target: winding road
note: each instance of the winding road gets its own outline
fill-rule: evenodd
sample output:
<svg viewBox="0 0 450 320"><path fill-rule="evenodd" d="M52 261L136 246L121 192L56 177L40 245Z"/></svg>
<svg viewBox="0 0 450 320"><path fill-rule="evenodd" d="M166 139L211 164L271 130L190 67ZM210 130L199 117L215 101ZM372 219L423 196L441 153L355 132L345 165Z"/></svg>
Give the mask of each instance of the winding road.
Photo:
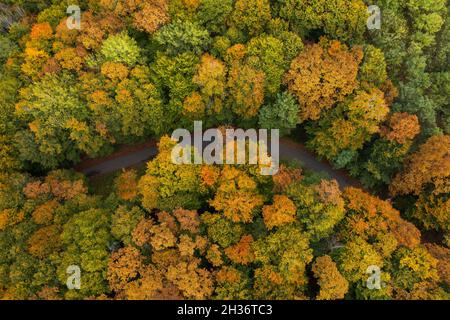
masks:
<svg viewBox="0 0 450 320"><path fill-rule="evenodd" d="M155 141L151 141L144 144L131 147L125 147L114 153L104 158L90 159L83 161L75 167L76 170L90 176L109 173L145 162L153 158L158 152ZM282 138L280 141L280 159L294 159L300 161L304 168L314 171L321 171L327 173L330 178L337 180L341 188L352 186L361 188L362 187L358 180L350 177L345 171L334 169L328 162L319 160L315 154L306 149L304 145L293 141L287 138Z"/></svg>

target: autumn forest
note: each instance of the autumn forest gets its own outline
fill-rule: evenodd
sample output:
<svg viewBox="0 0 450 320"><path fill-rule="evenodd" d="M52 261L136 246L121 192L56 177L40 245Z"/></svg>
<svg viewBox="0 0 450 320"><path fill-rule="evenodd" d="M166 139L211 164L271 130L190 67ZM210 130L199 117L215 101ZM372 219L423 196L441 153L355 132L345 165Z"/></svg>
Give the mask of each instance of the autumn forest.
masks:
<svg viewBox="0 0 450 320"><path fill-rule="evenodd" d="M14 0L0 0L0 300L134 300L199 299L238 300L450 300L450 8L445 0ZM261 175L260 164L175 164L170 157L176 142L170 135L177 128L193 129L194 121L201 121L206 128L278 129L286 147L280 154L279 171L273 175ZM119 162L139 153L134 149L154 142L154 156L103 172L88 171L90 163Z"/></svg>

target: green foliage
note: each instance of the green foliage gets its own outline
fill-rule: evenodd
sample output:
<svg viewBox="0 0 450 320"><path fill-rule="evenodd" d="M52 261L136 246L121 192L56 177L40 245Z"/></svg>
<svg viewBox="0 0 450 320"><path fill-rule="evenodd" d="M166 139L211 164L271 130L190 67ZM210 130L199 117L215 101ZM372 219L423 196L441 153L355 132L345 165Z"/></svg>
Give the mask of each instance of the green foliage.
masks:
<svg viewBox="0 0 450 320"><path fill-rule="evenodd" d="M98 295L107 291L106 278L106 270L109 254L108 249L108 245L111 240L111 236L109 232L110 224L110 217L106 212L100 209L91 209L77 214L68 221L64 226L61 238L65 246L60 267L58 269L58 277L63 284L67 278L66 268L71 265L76 265L80 266L83 283L79 292L77 292L75 297L87 297L91 295ZM74 292L70 291L67 294L69 298Z"/></svg>
<svg viewBox="0 0 450 320"><path fill-rule="evenodd" d="M366 27L366 23L368 15L366 6L362 0L323 0L315 1L293 0L282 1L283 4L280 9L280 16L288 20L293 28L302 35L307 36L311 36L313 31L320 30L331 38L344 41L357 42L361 40Z"/></svg>
<svg viewBox="0 0 450 320"><path fill-rule="evenodd" d="M206 28L212 33L222 33L226 27L226 23L229 15L233 8L233 0L202 0L198 9L197 18L199 22L202 26Z"/></svg>
<svg viewBox="0 0 450 320"><path fill-rule="evenodd" d="M211 40L208 31L202 28L196 24L188 21L177 21L164 26L155 33L154 38L156 41L162 48L165 53L169 55L177 55L186 52L191 52L197 55L200 54L209 47Z"/></svg>
<svg viewBox="0 0 450 320"><path fill-rule="evenodd" d="M140 58L140 49L135 40L126 33L122 31L122 33L110 36L104 41L100 50L102 57L105 61L110 61L124 63L130 66L132 66L136 64Z"/></svg>
<svg viewBox="0 0 450 320"><path fill-rule="evenodd" d="M284 58L283 45L282 41L274 37L262 35L251 39L247 45L246 52L247 58L247 63L251 66L264 72L265 74L265 85L266 91L270 94L275 94L279 89L281 82L281 78L285 70L287 64Z"/></svg>
<svg viewBox="0 0 450 320"><path fill-rule="evenodd" d="M65 26L69 1L31 0L8 0L0 6L0 255L0 299L175 299L190 298L237 299L450 299L448 274L450 234L448 183L445 143L450 132L449 7L445 0L392 0L376 3L381 9L381 29L367 30L367 0L225 0L81 1L82 29L69 31ZM192 129L193 120L202 120L204 129L216 126L222 131L232 127L280 129L282 135L292 134L337 169L343 169L372 191L379 191L380 198L360 189L341 171L330 174L352 184L345 189L323 172L317 172L295 165L282 167L276 176L261 176L258 165L180 165L172 163L171 152L176 142L167 136L176 128ZM106 156L117 146L150 140L159 139L159 151L140 175L130 171L114 180L115 171L103 177L90 177L90 196L83 175L71 170L47 170L71 167L82 159ZM66 284L70 264L81 267L81 290L68 290ZM381 289L368 289L369 267L380 267ZM414 193L385 200L387 185L393 194Z"/></svg>
<svg viewBox="0 0 450 320"><path fill-rule="evenodd" d="M283 92L278 94L274 103L272 104L267 104L262 107L259 112L259 125L261 128L274 129L280 129L280 135L285 135L289 134L290 130L296 127L297 123L299 122L298 115L298 109L299 107L295 99L291 94L287 92Z"/></svg>

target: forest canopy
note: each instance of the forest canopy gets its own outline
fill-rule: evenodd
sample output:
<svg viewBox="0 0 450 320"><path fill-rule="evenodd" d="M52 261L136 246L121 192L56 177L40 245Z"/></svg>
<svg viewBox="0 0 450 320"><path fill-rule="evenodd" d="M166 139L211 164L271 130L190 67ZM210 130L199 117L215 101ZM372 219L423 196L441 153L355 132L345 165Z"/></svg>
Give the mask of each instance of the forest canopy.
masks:
<svg viewBox="0 0 450 320"><path fill-rule="evenodd" d="M0 4L0 299L252 299L450 299L450 112L449 7L445 0L368 1L360 0L79 0L7 0ZM175 142L169 137L176 128L193 129L193 121L202 121L204 128L279 129L283 138L301 143L321 161L358 183L349 187L292 159L284 159L276 176L261 176L258 165L173 164L170 155ZM157 141L159 153L143 166L115 171L108 177L88 176L73 168L89 159L105 158L121 148L149 141ZM68 267L78 266L82 281L79 289L67 287ZM382 11L380 28L368 28L372 3ZM380 286L374 290L368 283L371 267L377 266ZM71 6L79 8L80 28L70 27L76 14L66 9Z"/></svg>

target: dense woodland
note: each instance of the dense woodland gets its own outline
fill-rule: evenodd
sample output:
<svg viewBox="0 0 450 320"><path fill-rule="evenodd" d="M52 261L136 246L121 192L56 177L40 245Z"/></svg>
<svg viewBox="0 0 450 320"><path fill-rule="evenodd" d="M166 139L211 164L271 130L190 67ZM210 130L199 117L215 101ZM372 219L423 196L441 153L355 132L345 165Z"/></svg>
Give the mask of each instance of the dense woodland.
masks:
<svg viewBox="0 0 450 320"><path fill-rule="evenodd" d="M450 47L449 6L445 0L89 0L81 1L33 0L1 0L0 17L0 298L7 299L450 299ZM169 138L174 128L191 128L194 120L202 120L205 127L279 128L282 134L301 141L319 156L360 181L364 188L340 188L336 181L293 162L284 162L275 176L261 176L257 165L175 165L169 157L175 142ZM110 154L119 146L142 142L157 138L160 153L142 170L129 169L116 173L106 192L96 192L89 178L71 169L83 158L96 158ZM81 290L68 290L66 267L77 264L81 269ZM368 5L377 4L382 12L381 29L367 29ZM75 4L81 8L81 29L68 29L66 7ZM366 269L373 264L381 269L382 289L368 289Z"/></svg>

